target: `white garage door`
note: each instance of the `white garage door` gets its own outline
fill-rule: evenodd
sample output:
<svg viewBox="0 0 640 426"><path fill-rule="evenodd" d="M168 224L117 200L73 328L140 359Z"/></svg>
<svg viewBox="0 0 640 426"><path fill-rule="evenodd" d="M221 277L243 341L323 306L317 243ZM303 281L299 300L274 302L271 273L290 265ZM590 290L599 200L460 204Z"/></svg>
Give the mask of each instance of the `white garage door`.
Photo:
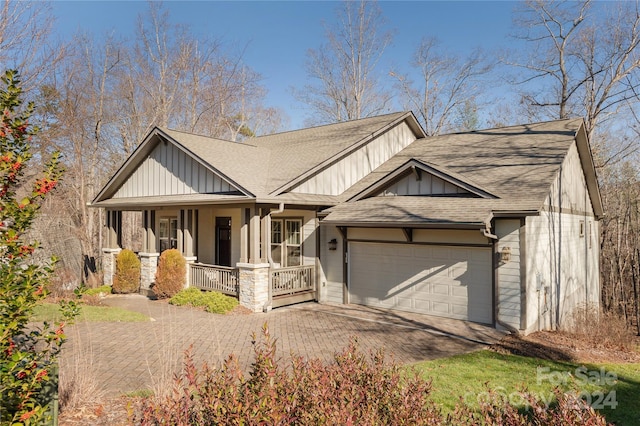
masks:
<svg viewBox="0 0 640 426"><path fill-rule="evenodd" d="M492 323L492 293L491 248L431 246L404 244L390 244L351 242L349 246L349 282L350 302L369 306L389 308L484 323Z"/></svg>

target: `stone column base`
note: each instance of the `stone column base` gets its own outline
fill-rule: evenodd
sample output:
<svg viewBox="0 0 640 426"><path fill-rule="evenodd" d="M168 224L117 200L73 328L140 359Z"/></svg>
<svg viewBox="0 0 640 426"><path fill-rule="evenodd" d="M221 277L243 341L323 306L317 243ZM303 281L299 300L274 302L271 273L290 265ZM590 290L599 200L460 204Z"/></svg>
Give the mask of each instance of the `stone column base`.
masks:
<svg viewBox="0 0 640 426"><path fill-rule="evenodd" d="M112 286L114 277L116 270L116 257L122 249L119 248L103 248L102 251L103 253L102 258L103 284L106 285Z"/></svg>
<svg viewBox="0 0 640 426"><path fill-rule="evenodd" d="M236 266L239 270L239 301L241 305L255 312L262 312L265 305L268 300L268 292L270 268L268 263L255 264L245 263L237 263Z"/></svg>
<svg viewBox="0 0 640 426"><path fill-rule="evenodd" d="M141 264L140 285L140 293L150 295L152 291L151 287L155 281L155 276L157 269L158 263L159 253L139 253L139 256Z"/></svg>

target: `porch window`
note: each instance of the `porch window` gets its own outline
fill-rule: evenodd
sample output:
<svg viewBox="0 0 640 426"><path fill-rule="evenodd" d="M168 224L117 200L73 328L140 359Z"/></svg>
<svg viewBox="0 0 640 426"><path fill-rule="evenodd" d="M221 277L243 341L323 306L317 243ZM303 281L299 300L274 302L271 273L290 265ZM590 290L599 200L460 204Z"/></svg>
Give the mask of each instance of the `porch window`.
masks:
<svg viewBox="0 0 640 426"><path fill-rule="evenodd" d="M274 262L279 264L283 267L294 266L298 266L302 264L302 219L273 219L271 230L271 255Z"/></svg>
<svg viewBox="0 0 640 426"><path fill-rule="evenodd" d="M169 249L173 249L177 248L177 227L178 223L177 218L160 218L159 225L159 232L158 230L160 245L160 252L162 252Z"/></svg>

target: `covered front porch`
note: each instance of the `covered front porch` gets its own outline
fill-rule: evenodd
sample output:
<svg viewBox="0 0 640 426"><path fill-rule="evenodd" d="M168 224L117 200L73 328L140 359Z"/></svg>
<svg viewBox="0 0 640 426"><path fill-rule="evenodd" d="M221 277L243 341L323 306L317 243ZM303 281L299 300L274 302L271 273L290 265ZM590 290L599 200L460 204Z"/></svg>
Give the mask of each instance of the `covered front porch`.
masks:
<svg viewBox="0 0 640 426"><path fill-rule="evenodd" d="M303 209L285 209L283 205L229 204L223 205L203 205L167 207L150 206L138 212L141 216L142 235L138 253L141 263L140 293L151 294L159 258L162 251L172 248L180 251L187 261L187 285L209 291L218 291L238 298L241 305L255 312L267 311L273 308L303 301L317 300L317 219L315 210ZM106 213L106 245L103 249L103 267L105 284L112 284L115 271L115 257L121 249L122 210L108 209Z"/></svg>

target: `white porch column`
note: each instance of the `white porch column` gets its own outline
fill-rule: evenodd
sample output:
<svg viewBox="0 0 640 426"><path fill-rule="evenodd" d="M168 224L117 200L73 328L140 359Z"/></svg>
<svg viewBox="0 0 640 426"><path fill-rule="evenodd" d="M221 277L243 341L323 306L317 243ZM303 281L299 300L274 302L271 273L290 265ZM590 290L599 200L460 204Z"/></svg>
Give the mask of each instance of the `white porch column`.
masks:
<svg viewBox="0 0 640 426"><path fill-rule="evenodd" d="M186 271L185 288L187 288L191 286L191 269L190 265L197 262L197 257L193 256L185 256L186 264Z"/></svg>
<svg viewBox="0 0 640 426"><path fill-rule="evenodd" d="M260 252L261 226L261 218L259 213L259 209L256 207L253 214L250 219L249 226L249 264L255 264L262 263L261 253Z"/></svg>
<svg viewBox="0 0 640 426"><path fill-rule="evenodd" d="M240 241L240 256L239 263L248 263L249 257L249 215L250 213L248 208L242 208L241 211L241 218Z"/></svg>

